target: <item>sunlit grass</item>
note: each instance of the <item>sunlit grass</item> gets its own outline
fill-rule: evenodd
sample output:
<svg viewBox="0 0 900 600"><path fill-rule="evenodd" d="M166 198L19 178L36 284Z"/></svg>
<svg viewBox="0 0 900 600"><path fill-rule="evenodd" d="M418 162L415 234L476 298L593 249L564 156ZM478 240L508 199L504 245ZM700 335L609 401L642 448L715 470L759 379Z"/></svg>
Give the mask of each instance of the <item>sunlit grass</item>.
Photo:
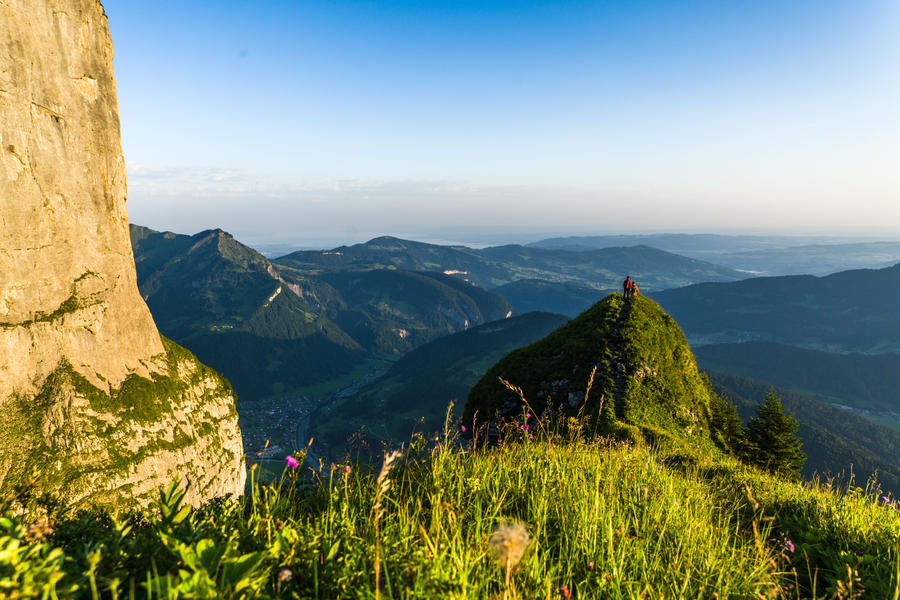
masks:
<svg viewBox="0 0 900 600"><path fill-rule="evenodd" d="M369 598L583 598L656 598L853 597L896 598L900 520L894 502L856 488L842 495L823 486L779 481L723 456L692 456L609 441L537 434L535 439L510 440L496 448L473 448L447 433L436 438L415 437L379 484L377 466L337 464L317 473L303 467L287 470L278 482L254 486L243 500L214 502L194 511L181 507L176 489L163 494L154 510L118 522L103 514L51 514L49 534L7 506L0 528L0 597L80 597L191 598L202 597ZM530 540L520 561L508 570L492 557L489 539L503 522L524 524Z"/></svg>

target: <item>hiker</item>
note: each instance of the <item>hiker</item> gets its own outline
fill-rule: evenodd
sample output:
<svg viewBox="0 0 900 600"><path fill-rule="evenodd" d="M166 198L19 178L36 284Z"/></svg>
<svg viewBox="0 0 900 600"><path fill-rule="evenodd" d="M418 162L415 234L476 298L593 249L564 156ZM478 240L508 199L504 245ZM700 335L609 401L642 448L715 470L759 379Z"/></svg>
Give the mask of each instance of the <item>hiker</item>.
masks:
<svg viewBox="0 0 900 600"><path fill-rule="evenodd" d="M640 294L639 289L637 285L633 280L632 283L632 291L631 293L632 297L636 297Z"/></svg>
<svg viewBox="0 0 900 600"><path fill-rule="evenodd" d="M623 294L625 298L629 298L632 293L634 284L630 277L631 276L627 276L623 283Z"/></svg>

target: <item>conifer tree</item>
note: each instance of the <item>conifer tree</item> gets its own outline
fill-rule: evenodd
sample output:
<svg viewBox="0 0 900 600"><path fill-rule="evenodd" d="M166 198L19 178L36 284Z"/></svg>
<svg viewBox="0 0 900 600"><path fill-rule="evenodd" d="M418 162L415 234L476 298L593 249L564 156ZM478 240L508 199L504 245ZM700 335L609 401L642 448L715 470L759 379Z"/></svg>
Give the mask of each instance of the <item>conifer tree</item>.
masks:
<svg viewBox="0 0 900 600"><path fill-rule="evenodd" d="M793 416L784 412L779 396L771 389L762 404L757 408L756 416L750 419L745 431L746 445L745 454L748 461L770 472L793 478L797 478L806 456L801 449L802 445L796 434L799 424Z"/></svg>

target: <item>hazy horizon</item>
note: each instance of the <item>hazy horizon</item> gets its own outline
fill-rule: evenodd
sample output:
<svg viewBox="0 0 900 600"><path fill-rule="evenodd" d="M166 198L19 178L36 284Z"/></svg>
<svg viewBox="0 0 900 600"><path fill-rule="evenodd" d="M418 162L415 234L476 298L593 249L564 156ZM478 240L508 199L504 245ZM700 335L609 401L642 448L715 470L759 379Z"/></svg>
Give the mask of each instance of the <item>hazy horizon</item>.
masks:
<svg viewBox="0 0 900 600"><path fill-rule="evenodd" d="M264 6L237 2L143 3L105 0L114 45L123 145L128 168L130 220L149 227L188 233L219 226L244 241L330 247L383 235L473 243L492 235L499 241L568 235L670 232L844 235L889 239L900 237L900 40L900 5L890 1L761 3L608 2L604 3L319 3L275 1Z"/></svg>

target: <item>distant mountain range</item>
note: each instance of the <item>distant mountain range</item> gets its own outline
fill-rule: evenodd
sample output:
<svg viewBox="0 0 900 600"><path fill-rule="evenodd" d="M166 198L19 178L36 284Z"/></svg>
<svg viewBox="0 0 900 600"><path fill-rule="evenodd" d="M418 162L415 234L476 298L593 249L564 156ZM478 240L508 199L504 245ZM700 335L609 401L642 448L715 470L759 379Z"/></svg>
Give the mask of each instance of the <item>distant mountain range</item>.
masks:
<svg viewBox="0 0 900 600"><path fill-rule="evenodd" d="M900 264L886 269L845 271L825 277L793 276L748 279L740 282L699 284L653 294L654 298L675 317L693 343L729 343L747 341L767 341L829 351L875 353L900 352L900 321L897 317L897 307L900 303Z"/></svg>
<svg viewBox="0 0 900 600"><path fill-rule="evenodd" d="M715 234L680 234L664 233L656 234L581 236L573 236L549 238L528 244L529 247L565 249L576 251L622 246L646 245L687 256L699 256L713 257L725 254L783 248L807 244L822 243L839 243L847 239L834 237L829 238L790 236L723 235Z"/></svg>
<svg viewBox="0 0 900 600"><path fill-rule="evenodd" d="M851 269L886 267L900 262L900 241L885 241L855 240L842 237L800 236L761 236L693 234L656 234L652 235L578 236L546 239L527 245L531 247L562 249L573 251L593 251L598 249L623 246L645 245L739 270L749 274L770 276L800 274L825 275Z"/></svg>
<svg viewBox="0 0 900 600"><path fill-rule="evenodd" d="M462 246L442 246L381 236L366 243L340 247L327 251L298 251L274 260L276 264L293 268L308 274L346 270L396 269L440 272L457 276L487 289L524 279L536 279L610 291L618 289L626 275L636 278L646 290L660 290L703 281L736 281L747 276L735 270L699 260L688 258L646 246L620 247L583 252L577 252L512 245L475 249Z"/></svg>

